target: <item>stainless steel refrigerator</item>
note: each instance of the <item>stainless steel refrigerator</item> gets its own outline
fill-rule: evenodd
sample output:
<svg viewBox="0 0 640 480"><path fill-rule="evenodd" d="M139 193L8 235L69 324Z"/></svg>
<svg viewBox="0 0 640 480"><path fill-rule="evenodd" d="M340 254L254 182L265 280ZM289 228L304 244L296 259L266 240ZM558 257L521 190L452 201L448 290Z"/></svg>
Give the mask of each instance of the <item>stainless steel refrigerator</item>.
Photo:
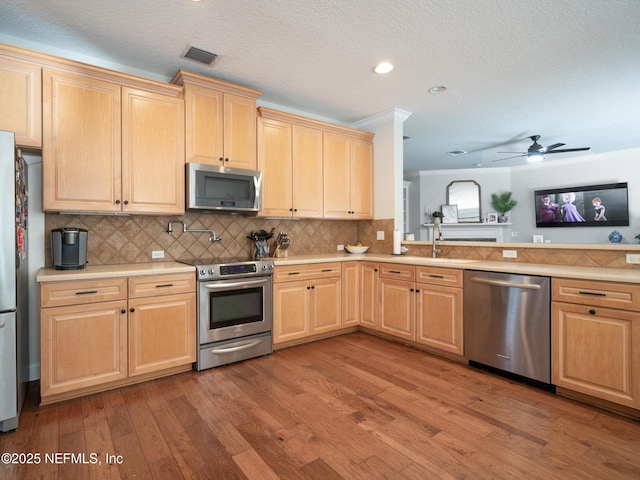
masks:
<svg viewBox="0 0 640 480"><path fill-rule="evenodd" d="M16 429L26 393L28 381L28 292L27 239L28 194L27 189L27 167L20 153L15 146L14 134L10 132L0 131L0 317L0 431L4 432Z"/></svg>

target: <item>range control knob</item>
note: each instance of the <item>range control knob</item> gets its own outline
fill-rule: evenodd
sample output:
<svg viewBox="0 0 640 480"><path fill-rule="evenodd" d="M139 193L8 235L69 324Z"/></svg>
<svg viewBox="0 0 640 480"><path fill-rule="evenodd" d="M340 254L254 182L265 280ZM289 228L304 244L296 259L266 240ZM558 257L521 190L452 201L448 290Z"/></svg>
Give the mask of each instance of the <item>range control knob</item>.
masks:
<svg viewBox="0 0 640 480"><path fill-rule="evenodd" d="M211 276L212 275L214 274L214 269L209 269L208 272Z"/></svg>
<svg viewBox="0 0 640 480"><path fill-rule="evenodd" d="M204 269L200 269L199 273L201 274L199 275L204 275L206 274L206 270Z"/></svg>

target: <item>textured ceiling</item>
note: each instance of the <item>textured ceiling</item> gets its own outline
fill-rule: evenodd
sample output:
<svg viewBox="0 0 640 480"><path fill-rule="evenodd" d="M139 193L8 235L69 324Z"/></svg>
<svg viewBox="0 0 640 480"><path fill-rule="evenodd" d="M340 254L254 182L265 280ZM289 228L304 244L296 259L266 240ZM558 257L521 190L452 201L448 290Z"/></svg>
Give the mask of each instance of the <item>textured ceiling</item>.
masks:
<svg viewBox="0 0 640 480"><path fill-rule="evenodd" d="M189 69L263 90L261 101L349 124L395 108L413 113L404 124L404 153L405 171L470 167L480 162L484 167L516 165L521 159L493 163L507 155L497 151L524 151L532 143L526 137L539 133L541 144L566 143L565 148L591 146L590 155L640 146L640 0L352 0L348 1L298 0L204 0L197 2L186 0L0 0L0 37L2 41L96 63L123 65L137 73L149 72L162 80L170 79L178 68ZM210 68L181 58L189 44L219 54L218 61ZM372 67L381 60L391 61L396 69L384 76L372 74ZM428 87L445 84L449 90L439 95L428 94ZM558 160L586 153L548 155L548 160ZM454 158L445 152L460 149L470 152Z"/></svg>

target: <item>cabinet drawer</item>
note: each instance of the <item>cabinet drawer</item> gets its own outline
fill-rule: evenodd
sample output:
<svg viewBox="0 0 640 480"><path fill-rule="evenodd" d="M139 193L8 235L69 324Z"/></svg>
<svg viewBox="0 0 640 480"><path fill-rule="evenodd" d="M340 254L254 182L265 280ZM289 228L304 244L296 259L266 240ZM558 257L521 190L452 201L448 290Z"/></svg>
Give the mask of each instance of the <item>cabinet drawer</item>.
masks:
<svg viewBox="0 0 640 480"><path fill-rule="evenodd" d="M276 266L273 279L274 283L305 280L320 278L324 278L341 276L341 262L332 262L330 263L312 264L306 265Z"/></svg>
<svg viewBox="0 0 640 480"><path fill-rule="evenodd" d="M591 281L567 279L554 279L552 281L552 300L573 303L630 310L640 310L640 285L623 283Z"/></svg>
<svg viewBox="0 0 640 480"><path fill-rule="evenodd" d="M381 278L398 279L409 281L414 281L415 277L416 267L414 266L381 263L379 267L379 275Z"/></svg>
<svg viewBox="0 0 640 480"><path fill-rule="evenodd" d="M136 298L183 293L195 293L195 288L196 282L194 273L156 275L132 277L129 278L129 298Z"/></svg>
<svg viewBox="0 0 640 480"><path fill-rule="evenodd" d="M78 305L107 301L122 300L127 299L126 278L120 278L118 279L112 279L43 283L41 285L41 307L44 308L57 306Z"/></svg>
<svg viewBox="0 0 640 480"><path fill-rule="evenodd" d="M449 286L462 287L463 281L463 270L446 268L418 266L420 267L416 267L416 281L422 283Z"/></svg>

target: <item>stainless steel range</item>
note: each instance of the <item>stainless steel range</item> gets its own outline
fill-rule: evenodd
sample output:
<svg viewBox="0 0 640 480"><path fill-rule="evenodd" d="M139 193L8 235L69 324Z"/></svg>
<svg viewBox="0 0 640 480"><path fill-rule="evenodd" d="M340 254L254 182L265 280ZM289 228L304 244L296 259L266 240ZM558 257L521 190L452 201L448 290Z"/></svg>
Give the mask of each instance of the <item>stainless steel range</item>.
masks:
<svg viewBox="0 0 640 480"><path fill-rule="evenodd" d="M272 260L243 260L232 258L225 259L193 260L181 261L197 267L197 304L198 330L197 335L199 349L196 362L196 370L202 370L272 353L272 279L274 264Z"/></svg>

